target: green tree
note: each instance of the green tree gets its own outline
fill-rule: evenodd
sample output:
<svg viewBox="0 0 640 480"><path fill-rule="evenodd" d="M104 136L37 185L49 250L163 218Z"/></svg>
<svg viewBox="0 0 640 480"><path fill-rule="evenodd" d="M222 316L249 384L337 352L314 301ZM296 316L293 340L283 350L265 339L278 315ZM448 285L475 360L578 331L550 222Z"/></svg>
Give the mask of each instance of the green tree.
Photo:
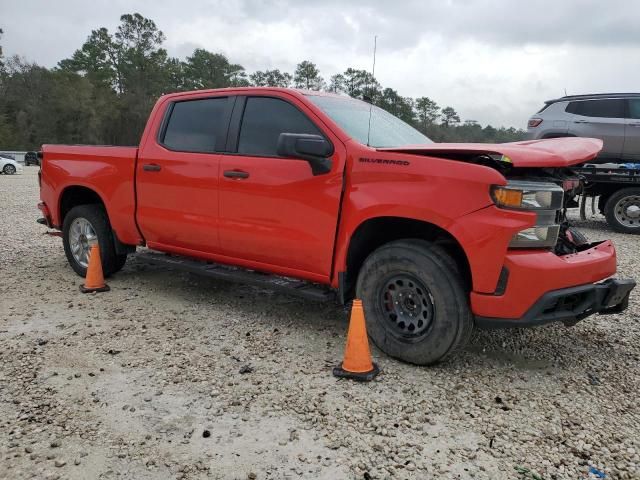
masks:
<svg viewBox="0 0 640 480"><path fill-rule="evenodd" d="M185 63L176 58L168 58L165 67L165 72L167 79L167 91L172 92L189 90L191 88L191 83L187 77Z"/></svg>
<svg viewBox="0 0 640 480"><path fill-rule="evenodd" d="M42 143L104 143L104 138L100 133L102 129L100 123L108 117L108 105L101 105L96 99L94 86L87 78L72 72L46 69L17 57L8 60L7 68L8 74L3 98L0 124L5 124L0 135L0 144L5 148L34 149ZM7 133L6 122L10 119L13 123Z"/></svg>
<svg viewBox="0 0 640 480"><path fill-rule="evenodd" d="M7 97L6 93L8 76L5 69L5 65L3 61L3 56L2 47L0 44L0 147L10 148L17 143L15 128L15 122L10 119L6 113L7 109ZM2 36L3 32L0 28L0 39Z"/></svg>
<svg viewBox="0 0 640 480"><path fill-rule="evenodd" d="M428 97L420 97L415 100L415 108L418 121L423 130L426 130L429 125L432 125L436 122L440 115L440 108L435 101L432 100Z"/></svg>
<svg viewBox="0 0 640 480"><path fill-rule="evenodd" d="M123 93L134 92L138 94L159 93L164 89L166 78L163 71L168 59L167 51L161 47L165 37L152 20L146 19L137 13L121 15L121 22L114 36L120 59L120 68L122 73Z"/></svg>
<svg viewBox="0 0 640 480"><path fill-rule="evenodd" d="M414 102L412 98L400 96L396 90L389 88L385 88L381 93L380 97L376 100L376 105L386 110L406 122L410 124L414 123L415 119L414 106Z"/></svg>
<svg viewBox="0 0 640 480"><path fill-rule="evenodd" d="M446 106L448 107L443 108L441 112L442 119L442 123L445 127L449 127L453 124L457 124L460 123L460 118L456 111L452 107Z"/></svg>
<svg viewBox="0 0 640 480"><path fill-rule="evenodd" d="M137 142L146 122L146 118L158 96L175 87L184 87L180 81L181 76L178 64L168 58L167 51L161 47L165 37L152 20L144 17L138 13L121 15L120 24L113 35L105 28L94 30L80 49L75 52L72 57L59 63L59 69L68 72L80 73L88 79L92 84L115 90L118 94L115 104L119 112L118 118L114 125L119 131L112 133L124 143L133 144Z"/></svg>
<svg viewBox="0 0 640 480"><path fill-rule="evenodd" d="M328 91L335 93L345 92L345 77L341 74L335 74L330 77L330 83L329 81Z"/></svg>
<svg viewBox="0 0 640 480"><path fill-rule="evenodd" d="M184 73L186 82L190 89L222 88L236 86L245 86L247 83L245 70L240 64L231 64L225 55L217 53L213 53L203 49L196 49L190 57L187 57L184 67Z"/></svg>
<svg viewBox="0 0 640 480"><path fill-rule="evenodd" d="M88 77L94 84L116 89L119 93L123 93L122 50L106 28L101 28L93 31L80 49L75 51L71 58L60 61L58 65L61 70L80 73Z"/></svg>
<svg viewBox="0 0 640 480"><path fill-rule="evenodd" d="M0 47L0 71L2 71L4 67L4 64L2 60L3 58L3 52L1 44ZM0 27L0 38L1 40L3 33L3 31Z"/></svg>
<svg viewBox="0 0 640 480"><path fill-rule="evenodd" d="M375 101L381 92L381 87L379 83L371 73L365 70L354 69L350 67L342 75L344 80L342 86L341 91L354 98L363 98L367 97L375 102Z"/></svg>
<svg viewBox="0 0 640 480"><path fill-rule="evenodd" d="M291 85L292 79L292 75L286 72L282 72L278 69L272 69L274 70L257 71L250 75L250 81L253 86L264 87L280 87L287 88Z"/></svg>
<svg viewBox="0 0 640 480"><path fill-rule="evenodd" d="M315 64L307 60L298 63L294 75L293 80L295 88L300 88L310 90L320 90L324 89L326 85L324 80L320 75L319 71Z"/></svg>

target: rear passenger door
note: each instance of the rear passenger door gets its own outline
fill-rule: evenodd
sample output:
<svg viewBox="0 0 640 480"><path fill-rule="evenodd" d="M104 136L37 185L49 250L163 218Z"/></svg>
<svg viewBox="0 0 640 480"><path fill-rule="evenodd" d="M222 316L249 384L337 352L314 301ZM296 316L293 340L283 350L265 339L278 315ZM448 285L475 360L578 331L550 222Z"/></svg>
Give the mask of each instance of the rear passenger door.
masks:
<svg viewBox="0 0 640 480"><path fill-rule="evenodd" d="M137 200L136 220L150 248L194 255L198 252L217 253L219 249L218 224L218 171L220 159L219 151L224 150L229 118L235 97L212 97L190 98L173 101L166 109L160 130L149 136L139 153L136 176Z"/></svg>
<svg viewBox="0 0 640 480"><path fill-rule="evenodd" d="M571 114L569 133L579 137L600 138L604 143L603 148L598 158L620 159L622 155L625 136L625 99L596 99L594 100L582 100L572 101L567 105L566 112Z"/></svg>
<svg viewBox="0 0 640 480"><path fill-rule="evenodd" d="M627 109L625 135L625 140L623 153L623 157L625 160L640 161L640 98L632 98L627 100Z"/></svg>
<svg viewBox="0 0 640 480"><path fill-rule="evenodd" d="M223 255L239 260L234 263L322 282L330 278L346 152L340 141L320 123L309 108L296 98L275 95L238 97L232 118L227 148L229 152L222 156L220 167L220 239ZM334 145L331 172L314 176L308 162L300 159L278 157L276 149L280 133L297 133L322 135Z"/></svg>

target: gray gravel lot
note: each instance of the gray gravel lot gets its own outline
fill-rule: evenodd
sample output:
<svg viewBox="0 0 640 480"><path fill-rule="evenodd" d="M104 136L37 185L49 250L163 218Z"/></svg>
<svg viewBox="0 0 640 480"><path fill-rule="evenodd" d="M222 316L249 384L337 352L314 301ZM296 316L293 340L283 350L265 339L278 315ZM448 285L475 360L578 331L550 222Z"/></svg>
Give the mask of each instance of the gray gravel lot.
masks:
<svg viewBox="0 0 640 480"><path fill-rule="evenodd" d="M44 236L44 227L36 224L38 195L36 167L25 167L25 175L0 177L0 478L32 478L189 478L254 479L307 478L501 478L588 479L591 466L607 473L607 478L640 478L640 331L638 293L624 315L590 318L571 328L555 325L537 329L476 332L468 348L442 366L427 369L400 363L372 350L383 371L374 383L359 384L333 378L330 368L341 360L347 318L342 308L331 304L317 304L247 286L239 286L160 269L131 257L124 270L109 280L112 292L83 296L77 289L82 280L68 267L59 238ZM618 249L621 277L640 277L637 255L640 238L612 233L599 215L577 225L592 239L613 238Z"/></svg>

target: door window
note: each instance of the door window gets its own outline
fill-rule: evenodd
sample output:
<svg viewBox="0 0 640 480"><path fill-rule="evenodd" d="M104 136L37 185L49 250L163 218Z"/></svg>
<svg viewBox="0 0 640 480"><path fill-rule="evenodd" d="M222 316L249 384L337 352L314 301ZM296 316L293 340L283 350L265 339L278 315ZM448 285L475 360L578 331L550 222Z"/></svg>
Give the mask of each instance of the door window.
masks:
<svg viewBox="0 0 640 480"><path fill-rule="evenodd" d="M318 128L299 110L288 102L279 99L267 97L251 97L247 99L240 132L238 147L238 153L247 155L268 156L277 156L277 146L279 135L283 133L292 133L322 135Z"/></svg>
<svg viewBox="0 0 640 480"><path fill-rule="evenodd" d="M635 119L640 119L640 99L629 99L628 102L629 110L629 114L628 118Z"/></svg>
<svg viewBox="0 0 640 480"><path fill-rule="evenodd" d="M566 112L578 115L590 117L615 118L624 118L624 99L599 99L597 100L593 100L573 101L568 104L566 108Z"/></svg>
<svg viewBox="0 0 640 480"><path fill-rule="evenodd" d="M224 132L225 109L228 101L227 97L221 97L178 102L174 104L167 124L162 143L171 150L190 152L215 152L216 141Z"/></svg>

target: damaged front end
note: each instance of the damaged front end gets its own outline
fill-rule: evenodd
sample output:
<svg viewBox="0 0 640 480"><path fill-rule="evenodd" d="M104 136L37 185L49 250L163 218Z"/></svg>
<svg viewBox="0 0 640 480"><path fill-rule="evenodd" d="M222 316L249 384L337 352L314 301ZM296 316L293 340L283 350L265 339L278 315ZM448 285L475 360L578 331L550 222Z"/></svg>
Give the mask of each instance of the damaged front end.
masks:
<svg viewBox="0 0 640 480"><path fill-rule="evenodd" d="M507 185L500 190L505 199L517 203L504 205L497 202L500 207L536 211L538 220L536 225L518 234L509 248L543 248L552 250L559 256L578 252L590 247L586 237L569 224L567 217L567 209L576 206L574 198L583 191L583 180L569 169L594 158L602 148L602 140L577 137L526 141L500 144L446 144L442 143L378 149L385 151L445 159L479 165L498 170L507 180ZM535 196L553 197L555 203L535 205ZM524 203L517 204L519 194ZM556 202L560 191L562 199ZM496 202L495 189L492 193ZM515 193L509 193L510 186Z"/></svg>
<svg viewBox="0 0 640 480"><path fill-rule="evenodd" d="M558 256L576 253L592 247L585 235L571 225L567 216L567 209L577 206L575 198L583 192L584 186L583 179L569 168L547 167L517 167L508 156L488 153L466 158L466 162L485 166L499 171L507 180L507 186L493 188L492 195L495 203L503 207L537 212L537 225L519 233L511 244L510 248L550 248Z"/></svg>
<svg viewBox="0 0 640 480"><path fill-rule="evenodd" d="M583 192L584 186L582 178L566 168L512 168L504 174L508 181L522 181L546 183L553 183L562 193L562 199L556 211L554 224L558 225L558 231L557 240L553 246L554 253L558 255L565 255L580 252L593 246L584 234L572 226L567 216L567 209L576 207L575 198Z"/></svg>

